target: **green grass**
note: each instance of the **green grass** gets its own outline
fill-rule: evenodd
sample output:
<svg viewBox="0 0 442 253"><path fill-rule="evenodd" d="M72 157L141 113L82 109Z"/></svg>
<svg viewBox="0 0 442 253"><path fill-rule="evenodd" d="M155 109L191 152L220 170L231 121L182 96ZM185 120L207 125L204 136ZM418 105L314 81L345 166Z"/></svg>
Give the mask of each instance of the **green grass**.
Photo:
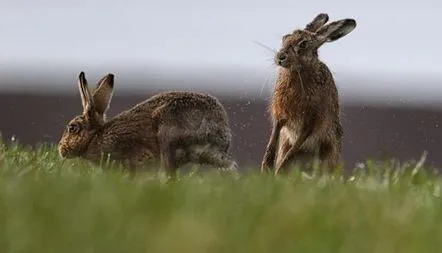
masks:
<svg viewBox="0 0 442 253"><path fill-rule="evenodd" d="M95 252L118 253L145 252L178 252L182 253L215 252L292 252L315 253L346 252L350 253L439 252L442 247L442 203L440 197L441 179L425 171L414 163L388 163L379 165L369 161L349 179L344 181L340 175L304 177L296 172L288 177L265 176L258 173L224 174L213 172L181 175L180 180L169 184L160 176L148 174L132 179L115 169L97 168L86 162L78 160L60 160L54 148L50 146L43 146L35 150L16 145L7 148L0 143L0 252L90 253Z"/></svg>

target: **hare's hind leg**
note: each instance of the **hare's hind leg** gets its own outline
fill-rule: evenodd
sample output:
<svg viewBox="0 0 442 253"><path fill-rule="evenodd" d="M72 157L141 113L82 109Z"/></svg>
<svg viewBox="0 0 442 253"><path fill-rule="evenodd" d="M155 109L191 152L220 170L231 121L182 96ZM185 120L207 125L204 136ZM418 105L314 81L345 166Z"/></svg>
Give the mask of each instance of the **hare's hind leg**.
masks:
<svg viewBox="0 0 442 253"><path fill-rule="evenodd" d="M232 160L228 150L230 148L231 138L230 133L225 129L219 128L217 124L202 118L200 125L196 128L184 120L179 124L170 124L160 126L158 133L158 138L161 148L161 159L164 168L170 172L174 171L181 165L188 163L205 164L212 165L216 167L220 167L233 169L237 167L236 162Z"/></svg>
<svg viewBox="0 0 442 253"><path fill-rule="evenodd" d="M158 137L160 148L160 152L161 168L171 177L176 177L176 171L180 166L196 160L194 152L203 152L204 148L201 147L204 141L201 136L190 131L184 128L174 126L162 125L159 129L158 133ZM199 149L193 151L191 147L198 147Z"/></svg>
<svg viewBox="0 0 442 253"><path fill-rule="evenodd" d="M332 172L336 169L337 169L339 157L339 147L334 147L332 143L330 142L323 142L322 144L321 142L320 153L320 158L327 172Z"/></svg>
<svg viewBox="0 0 442 253"><path fill-rule="evenodd" d="M163 129L159 131L158 138L159 142L160 164L161 170L165 171L167 175L171 178L176 178L176 169L177 171L179 165L176 160L174 156L174 154L177 148L177 143L167 133L166 129Z"/></svg>
<svg viewBox="0 0 442 253"><path fill-rule="evenodd" d="M175 162L173 158L172 152L170 146L171 145L164 145L164 147L160 148L160 153L161 169L166 172L169 177L174 178L176 177L176 171L178 167Z"/></svg>

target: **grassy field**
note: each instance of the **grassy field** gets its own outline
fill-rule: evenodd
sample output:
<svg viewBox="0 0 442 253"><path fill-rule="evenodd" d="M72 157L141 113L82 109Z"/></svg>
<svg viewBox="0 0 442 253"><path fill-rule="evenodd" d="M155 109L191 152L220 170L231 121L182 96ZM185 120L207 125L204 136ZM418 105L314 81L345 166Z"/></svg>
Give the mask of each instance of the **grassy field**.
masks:
<svg viewBox="0 0 442 253"><path fill-rule="evenodd" d="M377 164L368 162L346 181L339 175L305 177L296 172L288 177L265 176L258 173L225 174L217 172L182 174L179 181L167 184L160 175L146 174L133 179L115 169L109 170L105 164L97 169L85 161L59 159L54 147L46 146L33 150L18 146L6 147L0 143L0 252L90 253L95 252L118 253L145 252L178 252L182 253L215 252L292 252L315 253L346 252L350 253L437 252L442 248L442 203L440 197L441 180L414 163L403 164L395 163Z"/></svg>

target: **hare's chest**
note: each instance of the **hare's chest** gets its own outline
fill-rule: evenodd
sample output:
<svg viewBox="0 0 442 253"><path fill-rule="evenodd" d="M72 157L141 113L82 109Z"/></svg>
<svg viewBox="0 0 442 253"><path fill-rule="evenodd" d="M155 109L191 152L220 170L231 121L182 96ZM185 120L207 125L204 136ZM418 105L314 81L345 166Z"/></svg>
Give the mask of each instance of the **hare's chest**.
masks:
<svg viewBox="0 0 442 253"><path fill-rule="evenodd" d="M304 117L308 112L309 105L311 102L311 96L292 88L285 88L287 89L280 88L275 91L273 98L271 102L271 111L274 118L281 119L289 119L294 121L298 121Z"/></svg>
<svg viewBox="0 0 442 253"><path fill-rule="evenodd" d="M299 96L289 97L285 96L287 97L282 97L274 100L272 104L272 114L275 118L280 119L289 119L290 121L297 122L301 121L305 116L305 115L309 113L308 108L308 101L305 101L305 98Z"/></svg>

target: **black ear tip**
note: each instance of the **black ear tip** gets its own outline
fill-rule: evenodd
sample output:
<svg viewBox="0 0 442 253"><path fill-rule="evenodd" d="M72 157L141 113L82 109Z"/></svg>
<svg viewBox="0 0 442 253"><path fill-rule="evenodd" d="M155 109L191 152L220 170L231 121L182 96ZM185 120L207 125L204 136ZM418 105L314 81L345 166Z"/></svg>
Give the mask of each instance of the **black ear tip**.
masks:
<svg viewBox="0 0 442 253"><path fill-rule="evenodd" d="M79 80L84 83L86 83L86 81L85 74L82 70L79 75Z"/></svg>
<svg viewBox="0 0 442 253"><path fill-rule="evenodd" d="M329 21L329 17L327 13L319 13L316 17L315 19L318 20L324 20L321 22L326 23Z"/></svg>
<svg viewBox="0 0 442 253"><path fill-rule="evenodd" d="M357 24L356 20L354 19L346 19L346 22L347 24L355 27Z"/></svg>
<svg viewBox="0 0 442 253"><path fill-rule="evenodd" d="M114 78L115 78L114 74L110 73L107 75L108 82L109 81L108 83L111 88L113 88L114 84Z"/></svg>
<svg viewBox="0 0 442 253"><path fill-rule="evenodd" d="M329 17L327 13L320 13L316 16L319 18L323 18L328 19Z"/></svg>

